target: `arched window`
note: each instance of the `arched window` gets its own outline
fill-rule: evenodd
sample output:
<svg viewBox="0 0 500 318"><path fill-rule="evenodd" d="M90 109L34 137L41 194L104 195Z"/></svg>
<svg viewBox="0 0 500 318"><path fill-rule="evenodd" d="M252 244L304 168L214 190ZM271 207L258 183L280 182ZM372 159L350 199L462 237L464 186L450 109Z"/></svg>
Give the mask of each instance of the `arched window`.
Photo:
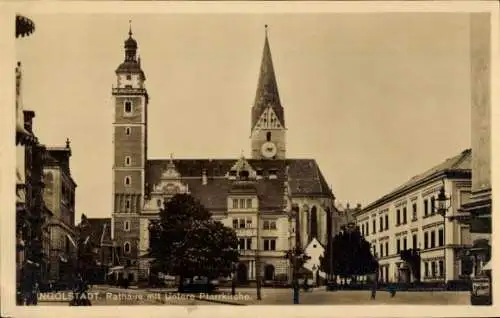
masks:
<svg viewBox="0 0 500 318"><path fill-rule="evenodd" d="M129 254L131 251L131 244L129 242L125 242L124 245L124 253Z"/></svg>
<svg viewBox="0 0 500 318"><path fill-rule="evenodd" d="M128 114L132 113L132 102L128 100L124 102L124 111L127 115Z"/></svg>
<svg viewBox="0 0 500 318"><path fill-rule="evenodd" d="M125 159L125 164L126 166L130 166L131 164L131 158L130 156L126 156Z"/></svg>
<svg viewBox="0 0 500 318"><path fill-rule="evenodd" d="M131 128L130 127L126 127L125 130L125 134L128 135L126 136L131 135Z"/></svg>
<svg viewBox="0 0 500 318"><path fill-rule="evenodd" d="M130 231L130 221L126 220L125 222L124 220L124 231L128 231L126 232Z"/></svg>
<svg viewBox="0 0 500 318"><path fill-rule="evenodd" d="M314 205L311 210L310 223L310 237L313 238L317 238L318 234L318 226L317 213L317 209Z"/></svg>
<svg viewBox="0 0 500 318"><path fill-rule="evenodd" d="M249 178L249 171L245 170L241 170L239 173L239 177L244 180L248 180Z"/></svg>
<svg viewBox="0 0 500 318"><path fill-rule="evenodd" d="M271 132L267 132L266 135L266 139L268 142L271 141Z"/></svg>
<svg viewBox="0 0 500 318"><path fill-rule="evenodd" d="M126 176L124 180L125 187L126 186L130 186L131 184L131 178L130 176Z"/></svg>

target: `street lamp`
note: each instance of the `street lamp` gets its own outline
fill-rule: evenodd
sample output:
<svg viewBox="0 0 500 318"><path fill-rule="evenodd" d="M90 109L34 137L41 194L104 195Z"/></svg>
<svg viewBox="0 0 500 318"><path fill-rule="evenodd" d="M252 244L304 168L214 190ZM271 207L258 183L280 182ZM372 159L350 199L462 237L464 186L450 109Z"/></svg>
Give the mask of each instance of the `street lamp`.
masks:
<svg viewBox="0 0 500 318"><path fill-rule="evenodd" d="M441 188L437 197L437 205L436 212L443 217L444 221L443 226L443 243L444 247L443 250L444 258L443 275L443 279L446 286L446 266L447 268L446 259L446 224L447 218L446 214L451 205L451 196L446 196L444 185Z"/></svg>

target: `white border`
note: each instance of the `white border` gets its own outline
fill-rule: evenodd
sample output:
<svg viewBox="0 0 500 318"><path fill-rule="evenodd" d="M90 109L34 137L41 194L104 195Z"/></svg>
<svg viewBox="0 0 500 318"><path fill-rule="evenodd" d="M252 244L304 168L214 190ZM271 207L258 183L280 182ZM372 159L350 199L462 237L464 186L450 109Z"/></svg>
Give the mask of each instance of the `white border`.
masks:
<svg viewBox="0 0 500 318"><path fill-rule="evenodd" d="M7 235L3 235L1 266L1 304L2 316L20 317L69 315L77 317L105 317L114 316L125 317L132 316L162 317L166 314L176 316L186 315L203 317L210 316L260 315L275 316L330 316L382 317L397 316L418 317L425 316L460 317L494 316L497 311L500 292L496 283L493 290L494 306L488 307L454 306L314 306L260 306L249 309L242 307L209 306L192 309L183 307L165 306L88 307L77 309L73 307L16 307L14 302L15 274L15 266L12 262L14 251L14 220L11 211L15 211L13 184L15 184L14 113L14 80L15 52L13 31L15 11L28 15L35 13L132 13L136 14L157 13L191 13L195 14L208 13L297 13L422 12L475 12L488 11L492 12L492 81L491 85L492 97L492 145L498 145L500 136L500 110L498 106L499 83L497 74L499 27L498 1L492 1L376 2L212 2L104 2L22 1L0 2L0 49L3 57L0 61L0 69L4 70L0 87L1 128L0 159L2 163L0 174L0 200L2 207L0 226ZM496 163L498 147L492 146L492 189L500 188L499 176L500 170ZM497 261L496 252L498 246L493 244L493 262ZM493 221L493 233L498 232L499 223ZM493 273L495 282L499 281L499 273ZM493 191L494 202L497 192Z"/></svg>

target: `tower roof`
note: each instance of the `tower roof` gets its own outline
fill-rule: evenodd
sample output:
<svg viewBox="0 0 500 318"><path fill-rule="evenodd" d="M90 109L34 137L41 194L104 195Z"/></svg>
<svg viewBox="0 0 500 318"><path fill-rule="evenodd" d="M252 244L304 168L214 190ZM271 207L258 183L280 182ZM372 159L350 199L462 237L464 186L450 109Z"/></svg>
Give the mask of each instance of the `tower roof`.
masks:
<svg viewBox="0 0 500 318"><path fill-rule="evenodd" d="M130 24L128 33L129 37L124 41L125 57L124 62L120 64L118 68L116 69L116 73L133 73L140 74L143 80L146 80L145 75L141 67L140 58L137 57L137 53L138 45L136 40L132 37L133 33ZM131 23L131 21L128 22Z"/></svg>
<svg viewBox="0 0 500 318"><path fill-rule="evenodd" d="M282 106L280 100L276 78L272 58L269 42L267 28L268 28L266 24L265 40L261 63L258 83L256 93L252 118L252 128L255 126L262 111L267 107L272 107L281 123L284 127L284 115Z"/></svg>

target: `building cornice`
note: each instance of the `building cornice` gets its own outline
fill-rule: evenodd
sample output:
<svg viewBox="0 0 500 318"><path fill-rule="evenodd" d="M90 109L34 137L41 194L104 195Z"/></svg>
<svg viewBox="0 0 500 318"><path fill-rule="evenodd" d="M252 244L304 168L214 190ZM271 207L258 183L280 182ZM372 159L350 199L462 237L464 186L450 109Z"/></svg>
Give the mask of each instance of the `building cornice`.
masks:
<svg viewBox="0 0 500 318"><path fill-rule="evenodd" d="M389 203L401 196L403 196L432 183L440 180L441 179L452 179L471 178L471 169L454 169L452 170L445 170L437 172L426 177L414 183L407 187L402 188L392 192L382 197L359 211L353 213L354 218L355 217L361 214L369 212L376 208Z"/></svg>

